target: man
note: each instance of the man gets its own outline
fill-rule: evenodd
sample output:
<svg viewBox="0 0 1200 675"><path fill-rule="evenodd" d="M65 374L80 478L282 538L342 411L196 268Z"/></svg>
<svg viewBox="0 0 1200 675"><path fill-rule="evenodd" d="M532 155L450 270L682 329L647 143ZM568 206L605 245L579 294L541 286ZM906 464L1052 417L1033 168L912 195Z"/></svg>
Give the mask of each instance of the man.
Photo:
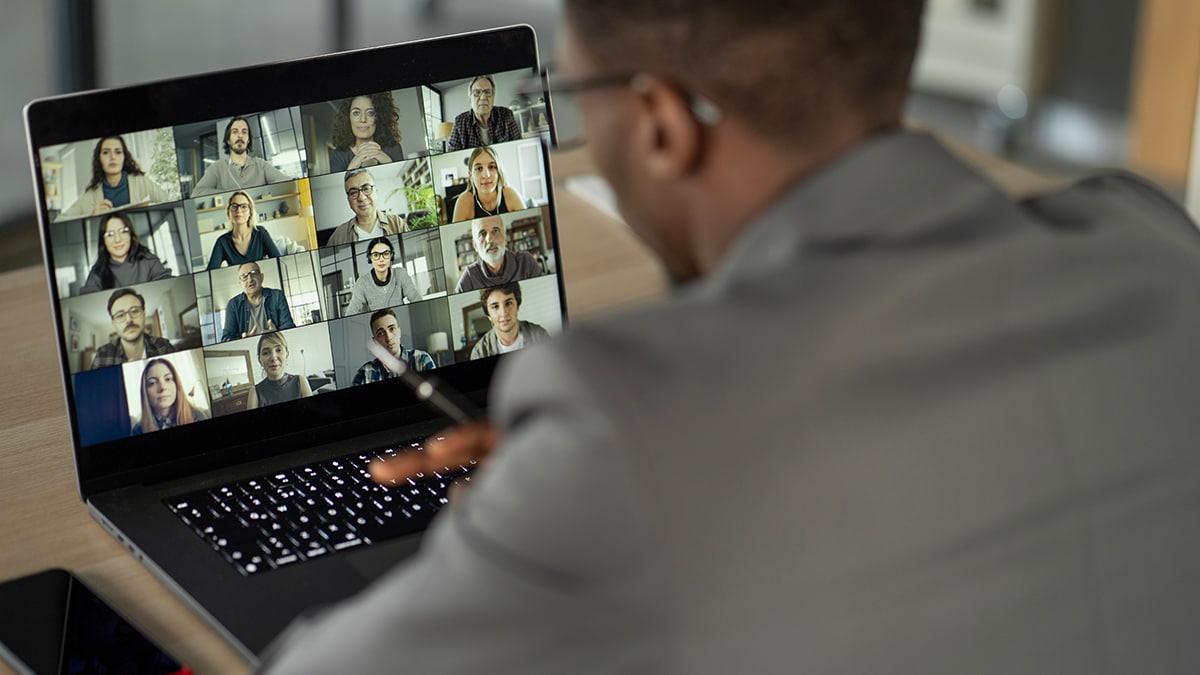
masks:
<svg viewBox="0 0 1200 675"><path fill-rule="evenodd" d="M473 246L479 259L465 267L455 288L455 293L476 290L491 286L514 282L541 275L545 272L534 256L527 251L512 252L507 249L507 234L501 216L491 216L474 220L471 224Z"/></svg>
<svg viewBox="0 0 1200 675"><path fill-rule="evenodd" d="M368 240L375 237L406 232L408 228L404 219L394 214L383 213L376 209L374 199L375 181L370 171L364 167L350 170L345 173L344 184L349 205L355 215L336 228L326 243L331 246L351 243L360 240Z"/></svg>
<svg viewBox="0 0 1200 675"><path fill-rule="evenodd" d="M371 315L370 327L375 341L385 348L415 371L424 371L434 369L436 364L430 354L421 350L405 348L401 342L401 331L394 311L389 308L377 311ZM353 377L353 384L358 385L390 379L397 376L390 371L376 358L362 365Z"/></svg>
<svg viewBox="0 0 1200 675"><path fill-rule="evenodd" d="M245 118L235 117L226 125L223 144L227 157L216 161L206 169L203 176L196 184L190 196L197 197L215 193L249 188L293 179L262 158L249 156L253 149L253 139L248 122Z"/></svg>
<svg viewBox="0 0 1200 675"><path fill-rule="evenodd" d="M540 325L519 319L518 314L522 300L520 283L512 282L480 291L480 301L493 328L476 342L471 352L472 360L518 350L530 345L539 343L549 338L548 332Z"/></svg>
<svg viewBox="0 0 1200 675"><path fill-rule="evenodd" d="M99 347L93 359L91 368L95 369L153 357L175 351L174 347L169 340L145 333L145 302L143 297L131 288L123 288L111 293L107 306L116 336L112 341Z"/></svg>
<svg viewBox="0 0 1200 675"><path fill-rule="evenodd" d="M295 326L286 297L281 290L263 287L263 276L258 264L253 262L240 265L238 271L243 292L231 298L226 305L222 342L255 336L264 333L296 327Z"/></svg>
<svg viewBox="0 0 1200 675"><path fill-rule="evenodd" d="M450 151L472 148L520 139L522 134L520 126L511 110L502 106L495 106L496 90L493 78L489 75L482 75L473 79L468 88L468 94L470 109L456 116L448 145Z"/></svg>
<svg viewBox="0 0 1200 675"><path fill-rule="evenodd" d="M649 673L1193 673L1199 669L1200 461L1195 450L1200 394L1200 236L1180 209L1143 182L1121 175L1092 179L1064 192L1015 203L925 135L901 130L900 115L920 24L919 0L780 0L772 2L565 0L561 92L577 91L592 152L627 221L661 258L679 285L669 302L582 326L500 364L487 423L465 426L423 452L373 466L376 480L397 479L453 459L490 456L469 490L437 518L419 553L365 592L290 634L274 666L277 672L343 671Z"/></svg>
<svg viewBox="0 0 1200 675"><path fill-rule="evenodd" d="M423 297L402 264L393 266L395 256L393 246L388 237L382 236L372 239L368 244L367 260L370 264L369 272L358 277L353 287L350 301L346 309L346 314L352 314L420 301Z"/></svg>

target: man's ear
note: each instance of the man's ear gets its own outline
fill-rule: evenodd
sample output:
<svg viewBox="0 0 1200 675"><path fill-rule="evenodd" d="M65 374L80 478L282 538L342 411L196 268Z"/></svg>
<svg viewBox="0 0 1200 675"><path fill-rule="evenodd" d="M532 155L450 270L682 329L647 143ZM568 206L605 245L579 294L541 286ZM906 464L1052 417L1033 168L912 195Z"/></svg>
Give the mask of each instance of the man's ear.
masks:
<svg viewBox="0 0 1200 675"><path fill-rule="evenodd" d="M675 85L655 75L639 74L634 77L630 84L640 116L635 131L641 144L638 150L644 153L647 168L656 176L662 178L675 178L684 176L697 169L703 155L704 136L701 123L697 121L690 108L685 92Z"/></svg>

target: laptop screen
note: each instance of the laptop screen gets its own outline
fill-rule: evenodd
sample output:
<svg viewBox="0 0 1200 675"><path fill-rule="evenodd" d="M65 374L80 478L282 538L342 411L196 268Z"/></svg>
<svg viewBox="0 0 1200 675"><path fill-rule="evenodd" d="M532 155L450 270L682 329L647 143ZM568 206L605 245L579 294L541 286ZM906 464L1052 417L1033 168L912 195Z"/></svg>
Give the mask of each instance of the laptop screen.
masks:
<svg viewBox="0 0 1200 675"><path fill-rule="evenodd" d="M368 351L369 340L380 342L414 369L482 399L497 358L562 331L565 309L546 148L551 128L547 97L524 86L539 70L533 30L523 26L33 102L26 111L58 343L81 481L139 474L149 467L214 465L284 451L298 442L434 417Z"/></svg>

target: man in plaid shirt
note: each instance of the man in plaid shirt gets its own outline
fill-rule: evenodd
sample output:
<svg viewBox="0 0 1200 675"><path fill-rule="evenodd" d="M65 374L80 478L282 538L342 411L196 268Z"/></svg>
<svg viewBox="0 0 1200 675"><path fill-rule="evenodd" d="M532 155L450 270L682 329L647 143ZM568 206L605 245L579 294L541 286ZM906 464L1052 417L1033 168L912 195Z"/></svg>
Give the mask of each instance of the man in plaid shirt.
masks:
<svg viewBox="0 0 1200 675"><path fill-rule="evenodd" d="M151 335L145 332L145 302L143 296L130 288L125 288L114 291L108 302L108 309L117 337L111 342L99 347L91 365L91 369L119 365L128 361L134 361L173 352L175 348L170 341L164 338Z"/></svg>
<svg viewBox="0 0 1200 675"><path fill-rule="evenodd" d="M429 353L416 349L407 349L400 343L401 333L395 313L391 308L375 311L371 318L370 326L375 340L415 371L424 371L433 369L437 366ZM378 359L374 359L359 368L353 380L354 385L394 378L395 374L386 369Z"/></svg>
<svg viewBox="0 0 1200 675"><path fill-rule="evenodd" d="M482 75L475 78L471 83L468 91L470 110L463 112L456 117L448 145L451 151L477 147L507 141L520 139L522 135L520 126L511 110L505 107L493 105L496 94L494 82L490 75Z"/></svg>

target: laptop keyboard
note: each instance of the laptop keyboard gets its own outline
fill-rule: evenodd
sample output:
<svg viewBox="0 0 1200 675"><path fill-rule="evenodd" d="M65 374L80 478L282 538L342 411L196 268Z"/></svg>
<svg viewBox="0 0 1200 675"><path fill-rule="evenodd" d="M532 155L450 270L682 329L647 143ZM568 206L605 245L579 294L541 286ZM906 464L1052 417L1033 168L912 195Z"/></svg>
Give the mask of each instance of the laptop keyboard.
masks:
<svg viewBox="0 0 1200 675"><path fill-rule="evenodd" d="M401 452L423 449L419 440L373 452L354 454L170 498L163 503L243 575L252 575L424 530L435 513L448 502L447 489L454 480L470 481L469 466L447 467L441 471L385 486L372 481L366 466L373 458L394 456Z"/></svg>

